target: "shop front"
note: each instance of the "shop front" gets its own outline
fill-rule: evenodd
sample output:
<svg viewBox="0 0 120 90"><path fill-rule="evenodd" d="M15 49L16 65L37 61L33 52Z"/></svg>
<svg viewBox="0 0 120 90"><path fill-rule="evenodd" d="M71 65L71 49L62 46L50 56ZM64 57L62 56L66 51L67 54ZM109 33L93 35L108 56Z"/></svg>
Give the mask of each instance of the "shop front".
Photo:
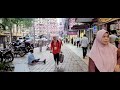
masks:
<svg viewBox="0 0 120 90"><path fill-rule="evenodd" d="M115 34L119 34L120 31L118 30L120 30L119 27L120 18L99 18L99 23L103 24L99 26L102 27L99 29L105 29L106 30L111 34L110 32L113 30L117 33Z"/></svg>
<svg viewBox="0 0 120 90"><path fill-rule="evenodd" d="M76 38L78 33L77 31L69 31L67 34L70 41L72 38Z"/></svg>
<svg viewBox="0 0 120 90"><path fill-rule="evenodd" d="M10 40L10 33L8 32L3 32L1 33L0 34L0 47L3 47L3 43L11 41Z"/></svg>
<svg viewBox="0 0 120 90"><path fill-rule="evenodd" d="M84 34L86 34L86 31L89 27L89 25L85 24L81 25L74 25L72 28L73 30L77 30L78 32L78 34L76 34L80 37L83 37Z"/></svg>

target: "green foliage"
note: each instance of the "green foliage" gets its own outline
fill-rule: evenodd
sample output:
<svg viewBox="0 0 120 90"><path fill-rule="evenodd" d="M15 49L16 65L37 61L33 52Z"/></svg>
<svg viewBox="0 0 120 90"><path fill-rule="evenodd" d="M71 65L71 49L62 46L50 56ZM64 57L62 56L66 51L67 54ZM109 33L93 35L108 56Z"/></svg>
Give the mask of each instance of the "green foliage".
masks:
<svg viewBox="0 0 120 90"><path fill-rule="evenodd" d="M27 28L32 26L32 23L33 19L31 18L22 18L22 22L21 23Z"/></svg>
<svg viewBox="0 0 120 90"><path fill-rule="evenodd" d="M3 70L4 68L4 64L2 63L0 63L0 70Z"/></svg>
<svg viewBox="0 0 120 90"><path fill-rule="evenodd" d="M2 18L2 24L6 27L7 25L9 29L11 29L13 24L12 19L13 18Z"/></svg>
<svg viewBox="0 0 120 90"><path fill-rule="evenodd" d="M4 26L8 26L9 29L11 29L14 23L15 24L17 25L17 26L22 24L27 28L32 26L32 20L34 19L30 18L2 18L2 23Z"/></svg>

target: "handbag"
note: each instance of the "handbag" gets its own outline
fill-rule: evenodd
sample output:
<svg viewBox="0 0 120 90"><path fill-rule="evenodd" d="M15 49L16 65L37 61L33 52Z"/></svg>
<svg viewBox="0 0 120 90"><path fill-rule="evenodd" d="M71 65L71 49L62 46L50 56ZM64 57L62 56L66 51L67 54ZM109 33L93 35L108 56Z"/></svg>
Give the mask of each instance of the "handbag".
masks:
<svg viewBox="0 0 120 90"><path fill-rule="evenodd" d="M61 52L59 55L59 59L60 63L63 63L64 57L64 56Z"/></svg>

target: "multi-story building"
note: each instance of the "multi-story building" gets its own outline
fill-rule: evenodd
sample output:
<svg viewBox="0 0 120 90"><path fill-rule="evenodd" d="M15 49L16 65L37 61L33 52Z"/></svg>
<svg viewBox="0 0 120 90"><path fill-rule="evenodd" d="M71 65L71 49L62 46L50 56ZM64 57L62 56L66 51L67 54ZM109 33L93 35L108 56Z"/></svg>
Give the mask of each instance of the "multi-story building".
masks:
<svg viewBox="0 0 120 90"><path fill-rule="evenodd" d="M12 30L12 35L14 39L18 39L18 38L23 36L23 34L21 26L16 27L18 26L15 24L14 23Z"/></svg>
<svg viewBox="0 0 120 90"><path fill-rule="evenodd" d="M64 32L65 19L66 20L65 18L59 18L60 20L58 23L58 18L35 18L34 23L34 27L32 31L30 32L33 33L34 36L34 32L36 36L37 34L38 36L41 35L51 36L56 35L61 35L61 37ZM34 31L35 29L35 32Z"/></svg>

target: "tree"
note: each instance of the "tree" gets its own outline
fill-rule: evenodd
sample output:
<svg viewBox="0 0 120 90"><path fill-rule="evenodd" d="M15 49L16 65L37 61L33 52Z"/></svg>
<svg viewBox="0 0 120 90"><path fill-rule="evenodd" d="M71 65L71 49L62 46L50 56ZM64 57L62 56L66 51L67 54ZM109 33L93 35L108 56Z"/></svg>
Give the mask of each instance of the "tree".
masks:
<svg viewBox="0 0 120 90"><path fill-rule="evenodd" d="M12 21L13 18L2 18L2 23L4 26L4 27L8 26L8 28L10 31L11 39L11 43L12 41L12 31L13 21L12 23L13 19ZM6 31L6 28L5 29Z"/></svg>
<svg viewBox="0 0 120 90"><path fill-rule="evenodd" d="M18 26L22 24L27 28L32 26L32 20L34 19L30 18L2 18L2 24L6 27L7 25L10 31L11 37L11 42L12 40L12 28L15 23L17 25L17 29L18 31Z"/></svg>
<svg viewBox="0 0 120 90"><path fill-rule="evenodd" d="M22 18L22 19L21 23L27 28L31 27L32 25L33 18Z"/></svg>

